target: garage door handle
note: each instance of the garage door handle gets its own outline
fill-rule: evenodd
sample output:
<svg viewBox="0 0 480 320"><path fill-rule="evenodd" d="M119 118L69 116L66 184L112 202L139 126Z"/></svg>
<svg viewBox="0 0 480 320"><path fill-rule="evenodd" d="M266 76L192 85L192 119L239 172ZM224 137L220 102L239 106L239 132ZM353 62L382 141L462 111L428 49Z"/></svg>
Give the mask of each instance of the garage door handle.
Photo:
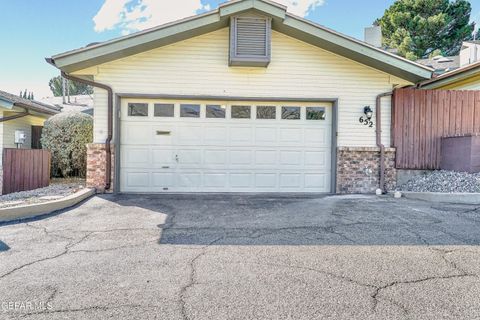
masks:
<svg viewBox="0 0 480 320"><path fill-rule="evenodd" d="M168 166L162 166L163 169L167 169L171 167Z"/></svg>
<svg viewBox="0 0 480 320"><path fill-rule="evenodd" d="M178 155L175 155L175 161L178 162L179 162L179 158Z"/></svg>
<svg viewBox="0 0 480 320"><path fill-rule="evenodd" d="M156 133L158 135L170 135L171 132L169 131L165 131L157 130Z"/></svg>

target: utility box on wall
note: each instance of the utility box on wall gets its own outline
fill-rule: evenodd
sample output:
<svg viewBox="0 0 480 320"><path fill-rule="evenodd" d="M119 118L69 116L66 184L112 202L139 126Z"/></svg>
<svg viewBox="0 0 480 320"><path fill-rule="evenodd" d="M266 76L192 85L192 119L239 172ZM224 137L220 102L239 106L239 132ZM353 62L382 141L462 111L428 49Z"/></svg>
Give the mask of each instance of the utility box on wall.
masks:
<svg viewBox="0 0 480 320"><path fill-rule="evenodd" d="M480 171L480 135L476 134L471 134L467 135L450 137L443 137L441 141L441 161L440 165L441 169L462 172L476 173Z"/></svg>

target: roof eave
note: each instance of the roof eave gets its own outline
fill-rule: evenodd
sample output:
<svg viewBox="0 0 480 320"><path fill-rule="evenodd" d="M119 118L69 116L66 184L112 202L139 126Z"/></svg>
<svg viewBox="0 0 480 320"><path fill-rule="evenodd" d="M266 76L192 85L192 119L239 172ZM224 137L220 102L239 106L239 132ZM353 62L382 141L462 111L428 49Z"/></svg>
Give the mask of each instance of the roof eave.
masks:
<svg viewBox="0 0 480 320"><path fill-rule="evenodd" d="M58 68L68 73L83 69L180 41L228 26L229 17L249 10L256 10L273 17L272 28L276 30L327 50L414 83L432 78L433 70L425 66L415 63L336 32L302 18L293 15L286 12L286 7L264 0L240 0L225 3L214 11L147 30L103 43L53 56L50 60Z"/></svg>
<svg viewBox="0 0 480 320"><path fill-rule="evenodd" d="M463 81L469 78L477 76L480 74L480 65L477 65L476 67L464 70L458 70L460 69L455 70L450 74L444 74L436 78L429 80L423 82L419 84L419 87L426 89L434 89L442 87Z"/></svg>

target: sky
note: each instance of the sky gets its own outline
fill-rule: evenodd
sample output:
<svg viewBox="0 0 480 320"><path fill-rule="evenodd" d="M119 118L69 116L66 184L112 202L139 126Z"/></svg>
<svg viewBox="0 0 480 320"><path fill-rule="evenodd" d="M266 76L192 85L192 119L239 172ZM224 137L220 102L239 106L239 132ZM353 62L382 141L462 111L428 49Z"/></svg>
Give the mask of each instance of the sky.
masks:
<svg viewBox="0 0 480 320"><path fill-rule="evenodd" d="M44 58L96 42L107 40L160 24L214 9L225 0L0 0L0 65L0 89L16 94L25 89L34 92L36 99L52 95L48 87L49 79L59 74L58 70L45 62ZM288 6L288 11L350 36L363 40L363 31L365 27L370 26L375 19L382 16L384 12L395 0L275 0ZM472 20L480 22L480 0L471 0L472 8Z"/></svg>

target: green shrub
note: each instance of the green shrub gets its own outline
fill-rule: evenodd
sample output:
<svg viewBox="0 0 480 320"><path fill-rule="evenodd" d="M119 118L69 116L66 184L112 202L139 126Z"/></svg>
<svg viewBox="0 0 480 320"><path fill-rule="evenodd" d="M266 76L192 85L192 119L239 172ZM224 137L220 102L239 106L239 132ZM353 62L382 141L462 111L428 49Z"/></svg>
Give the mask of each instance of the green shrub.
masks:
<svg viewBox="0 0 480 320"><path fill-rule="evenodd" d="M53 116L46 121L42 132L41 143L44 149L50 150L52 157L52 175L65 177L74 176L85 177L86 173L86 144L93 142L93 117L89 115L79 112L65 112Z"/></svg>

